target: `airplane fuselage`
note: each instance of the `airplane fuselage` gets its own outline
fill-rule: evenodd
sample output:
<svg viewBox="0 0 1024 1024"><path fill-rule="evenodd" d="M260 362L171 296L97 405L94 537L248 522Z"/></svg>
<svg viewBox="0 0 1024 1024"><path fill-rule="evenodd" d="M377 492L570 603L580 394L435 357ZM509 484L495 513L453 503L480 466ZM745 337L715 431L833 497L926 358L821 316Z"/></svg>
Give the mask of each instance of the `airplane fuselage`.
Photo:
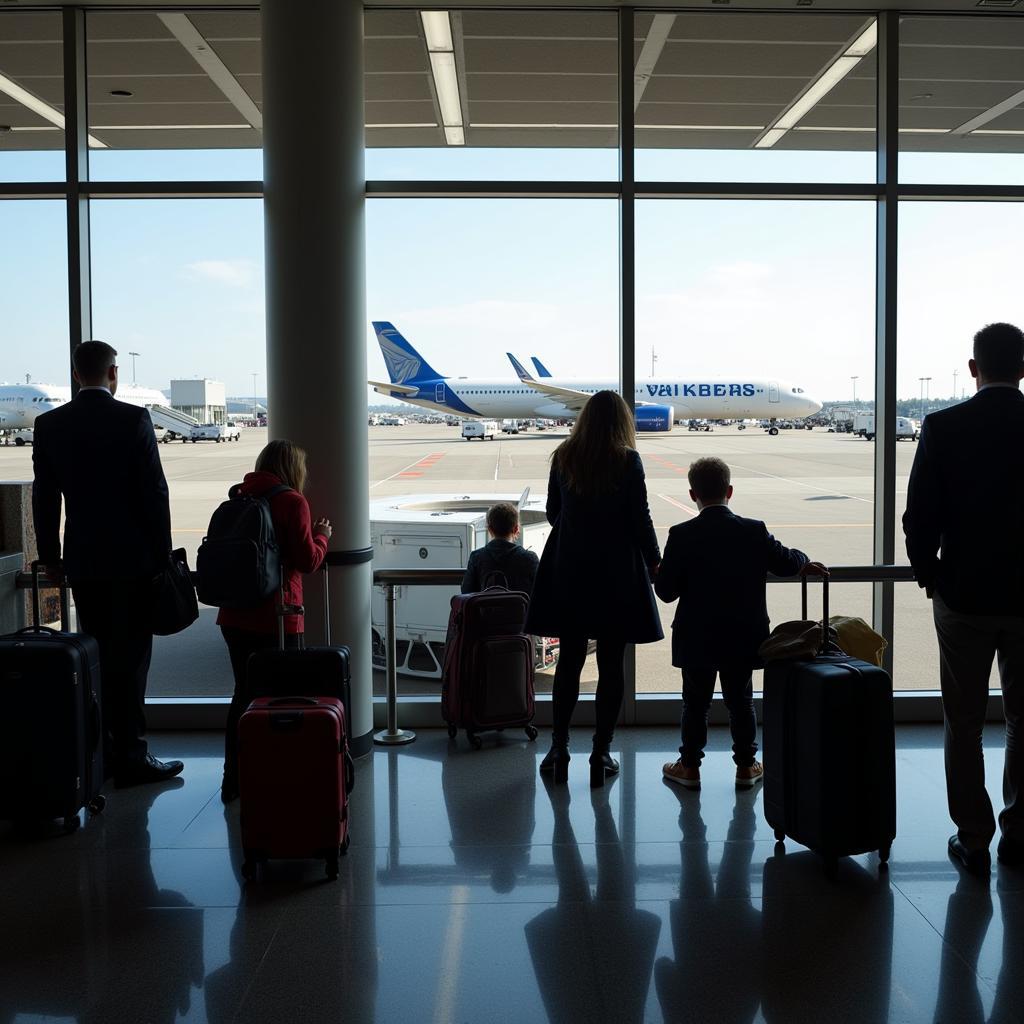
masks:
<svg viewBox="0 0 1024 1024"><path fill-rule="evenodd" d="M37 417L71 400L71 390L69 386L44 384L26 384L0 385L0 430L12 430L31 429ZM148 407L156 405L169 406L169 400L158 390L124 383L118 387L116 398L128 404Z"/></svg>
<svg viewBox="0 0 1024 1024"><path fill-rule="evenodd" d="M747 378L725 379L646 379L637 382L634 394L636 404L672 407L674 419L799 419L816 413L822 406L797 386L785 381ZM417 383L417 392L413 394L379 391L415 405L441 412L469 417L524 419L531 418L574 419L577 413L559 400L532 387L526 382L492 379L441 378ZM617 382L572 380L549 377L543 383L590 394L605 389L618 390Z"/></svg>

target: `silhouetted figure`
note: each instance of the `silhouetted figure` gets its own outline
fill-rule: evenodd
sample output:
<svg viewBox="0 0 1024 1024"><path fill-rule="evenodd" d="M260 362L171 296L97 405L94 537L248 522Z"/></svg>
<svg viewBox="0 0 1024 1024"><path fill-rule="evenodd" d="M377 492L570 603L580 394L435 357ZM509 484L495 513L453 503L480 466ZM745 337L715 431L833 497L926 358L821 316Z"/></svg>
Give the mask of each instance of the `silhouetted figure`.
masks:
<svg viewBox="0 0 1024 1024"><path fill-rule="evenodd" d="M599 391L584 403L571 434L553 453L548 488L546 515L553 527L542 554L525 629L528 634L560 637L561 645L553 683L553 745L539 768L559 782L567 779L569 727L579 695L580 679L588 651L588 639L596 640L598 679L595 701L596 726L590 763L591 786L602 786L606 775L620 770L609 751L622 700L624 684L624 654L627 643L652 643L664 637L650 581L660 562L660 551L649 511L643 465L637 452L634 419L623 399L613 391Z"/></svg>
<svg viewBox="0 0 1024 1024"><path fill-rule="evenodd" d="M168 491L148 410L117 401L118 371L115 350L102 341L81 342L73 351L74 377L81 387L72 401L37 417L34 427L33 460L33 515L40 561L57 574L64 572L71 586L81 631L96 638L100 657L105 769L118 787L163 780L182 772L182 761L163 764L148 754L144 702L152 651L151 598L152 579L168 562L172 545ZM62 501L65 515L63 549L60 536Z"/></svg>
<svg viewBox="0 0 1024 1024"><path fill-rule="evenodd" d="M964 403L930 414L923 423L909 483L903 524L908 554L918 582L932 600L940 658L940 675L945 723L945 765L949 813L958 830L949 840L950 853L973 873L989 871L991 842L997 822L986 790L982 735L986 717L993 658L997 659L1003 694L1006 736L999 859L1007 864L1024 865L1024 758L1021 716L1024 712L1024 397L1019 389L1024 370L1024 333L1010 324L990 324L976 334L969 368L978 392Z"/></svg>
<svg viewBox="0 0 1024 1024"><path fill-rule="evenodd" d="M661 923L657 915L636 908L634 871L628 868L608 802L598 797L594 807L597 869L596 892L592 891L570 820L568 789L552 787L550 791L555 818L551 849L559 889L557 905L542 912L525 926L526 937L543 1002L551 1024L577 1024L581 1021L602 1020L619 1024L637 1024L644 1019L644 1011Z"/></svg>
<svg viewBox="0 0 1024 1024"><path fill-rule="evenodd" d="M486 521L491 539L484 547L471 551L461 589L461 593L475 593L493 585L504 586L511 590L524 593L529 597L532 593L539 561L535 552L528 550L516 543L520 533L519 513L515 505L501 501L488 510Z"/></svg>
<svg viewBox="0 0 1024 1024"><path fill-rule="evenodd" d="M655 965L656 988L666 1024L703 1024L712 1021L746 1024L756 1019L761 999L761 914L751 903L750 871L756 825L753 793L738 793L715 882L709 863L709 849L698 796L680 793L680 896L669 905L675 961L663 956Z"/></svg>

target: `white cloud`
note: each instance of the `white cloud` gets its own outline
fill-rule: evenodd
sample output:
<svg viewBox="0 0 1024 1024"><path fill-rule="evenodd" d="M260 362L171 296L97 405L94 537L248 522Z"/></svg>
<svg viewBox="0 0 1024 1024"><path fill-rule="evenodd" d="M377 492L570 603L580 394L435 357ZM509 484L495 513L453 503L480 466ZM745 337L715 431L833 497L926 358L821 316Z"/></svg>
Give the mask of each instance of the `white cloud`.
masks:
<svg viewBox="0 0 1024 1024"><path fill-rule="evenodd" d="M233 260L203 260L186 264L186 269L191 277L198 279L205 279L215 283L235 288L251 288L260 281L260 268L254 261L245 259Z"/></svg>

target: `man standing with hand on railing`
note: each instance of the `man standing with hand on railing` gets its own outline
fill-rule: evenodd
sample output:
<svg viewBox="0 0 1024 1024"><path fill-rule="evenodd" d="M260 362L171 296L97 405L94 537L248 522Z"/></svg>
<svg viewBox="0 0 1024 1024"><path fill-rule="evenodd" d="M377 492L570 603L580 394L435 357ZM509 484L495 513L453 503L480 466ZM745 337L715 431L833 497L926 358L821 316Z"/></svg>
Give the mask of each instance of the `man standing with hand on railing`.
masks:
<svg viewBox="0 0 1024 1024"><path fill-rule="evenodd" d="M903 522L908 554L919 585L931 596L940 655L940 676L945 724L945 765L949 811L958 831L949 839L949 853L973 873L987 874L991 861L989 849L997 825L985 784L983 739L993 658L997 655L1006 723L1006 745L998 858L1005 864L1024 865L1024 759L1019 732L1024 706L1024 399L1019 386L1024 373L1024 333L1013 325L995 322L976 333L969 368L978 392L967 402L930 414L924 422L910 478Z"/></svg>
<svg viewBox="0 0 1024 1024"><path fill-rule="evenodd" d="M667 602L679 600L673 623L672 664L682 670L682 742L679 760L663 765L663 777L685 788L700 789L700 767L707 739L707 720L718 676L730 719L737 788L751 788L763 779L763 766L757 761L756 724L752 687L752 670L760 664L758 649L769 633L765 576L827 575L827 569L799 550L786 548L769 533L764 523L734 515L727 505L733 494L729 466L717 457L698 458L689 468L690 496L699 509L698 517L672 527L654 587L658 597Z"/></svg>

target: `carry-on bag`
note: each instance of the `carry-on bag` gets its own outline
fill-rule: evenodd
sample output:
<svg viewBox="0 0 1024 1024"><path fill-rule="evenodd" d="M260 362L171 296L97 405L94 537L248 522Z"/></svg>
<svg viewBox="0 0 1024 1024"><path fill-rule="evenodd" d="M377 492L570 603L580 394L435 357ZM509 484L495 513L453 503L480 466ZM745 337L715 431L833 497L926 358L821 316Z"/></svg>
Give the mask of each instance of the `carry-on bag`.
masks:
<svg viewBox="0 0 1024 1024"><path fill-rule="evenodd" d="M339 858L349 847L349 815L348 794L354 778L353 762L348 747L344 706L334 697L256 698L239 721L239 785L244 878L254 878L260 866L273 858L324 858L328 879L335 880L339 874Z"/></svg>
<svg viewBox="0 0 1024 1024"><path fill-rule="evenodd" d="M298 647L286 649L284 619L288 614L302 614L303 608L284 605L282 588L281 603L278 609L278 648L253 652L247 662L247 696L250 701L258 697L303 696L336 697L344 703L348 723L351 714L350 653L348 646L331 644L330 608L327 563L323 563L324 594L324 627L325 645L305 646L303 634L298 634Z"/></svg>
<svg viewBox="0 0 1024 1024"><path fill-rule="evenodd" d="M472 746L478 750L482 744L478 732L523 727L530 741L536 738L538 730L531 724L534 716L534 646L532 638L522 632L528 605L526 594L494 586L484 592L452 596L446 642L442 681L442 715L448 726L449 737L454 739L459 729L464 728Z"/></svg>
<svg viewBox="0 0 1024 1024"><path fill-rule="evenodd" d="M764 670L763 719L765 817L780 842L788 836L824 857L828 870L834 871L838 857L878 850L881 863L887 862L896 830L895 751L892 681L883 668L845 654L828 641L828 580L824 579L821 647L818 654L807 660L769 661ZM802 580L803 619L807 618L807 579Z"/></svg>
<svg viewBox="0 0 1024 1024"><path fill-rule="evenodd" d="M61 630L56 630L40 625L40 563L31 563L33 625L0 638L0 784L0 817L27 823L62 818L65 831L73 831L79 824L78 815L83 806L93 813L101 812L106 799L99 793L104 783L99 648L94 637L70 632L68 585L60 580Z"/></svg>

